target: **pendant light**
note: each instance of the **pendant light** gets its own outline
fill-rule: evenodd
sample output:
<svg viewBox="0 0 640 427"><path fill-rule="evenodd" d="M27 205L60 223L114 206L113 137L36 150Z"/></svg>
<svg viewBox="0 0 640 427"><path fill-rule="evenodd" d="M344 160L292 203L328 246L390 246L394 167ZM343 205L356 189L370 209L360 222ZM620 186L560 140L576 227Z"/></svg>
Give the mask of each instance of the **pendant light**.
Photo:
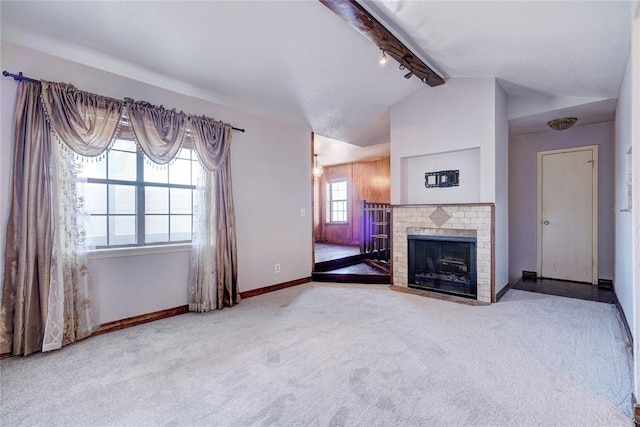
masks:
<svg viewBox="0 0 640 427"><path fill-rule="evenodd" d="M318 164L318 154L314 154L314 160L313 175L315 178L319 178L323 173L323 167L319 165Z"/></svg>

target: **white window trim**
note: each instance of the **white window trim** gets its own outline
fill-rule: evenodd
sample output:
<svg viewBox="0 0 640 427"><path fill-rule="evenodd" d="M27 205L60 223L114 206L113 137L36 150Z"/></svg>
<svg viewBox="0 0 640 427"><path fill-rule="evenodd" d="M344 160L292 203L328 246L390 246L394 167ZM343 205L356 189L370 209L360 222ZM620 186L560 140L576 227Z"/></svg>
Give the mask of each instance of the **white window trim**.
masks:
<svg viewBox="0 0 640 427"><path fill-rule="evenodd" d="M182 240L177 242L167 241L138 244L141 237L137 236L135 244L128 244L124 246L99 246L89 258L103 258L142 255L153 253L161 253L180 252L176 250L165 249L168 247L178 248L184 245L190 247L192 240ZM195 184L185 184L159 183L141 180L141 177L139 168L144 168L145 156L140 147L135 142L135 138L131 135L127 136L121 134L115 139L134 143L136 149L137 175L135 181L124 180L128 182L126 185L130 185L137 190L141 187L154 187L171 189L172 188L182 188L191 187L192 190L196 188ZM108 178L101 178L83 177L82 180L87 183L94 184L111 185L124 185L110 181L119 181ZM193 151L195 156L195 148L190 141L186 143L180 148ZM138 230L138 223L141 212L136 208L135 212L136 224L136 230ZM172 215L169 211L166 215L169 221ZM145 248L150 248L149 252L142 250ZM103 216L110 217L109 213ZM189 160L194 163L194 158ZM195 163L199 162L196 158ZM190 216L193 216L193 209L192 212ZM171 167L168 163L166 166ZM183 214L177 214L183 216Z"/></svg>
<svg viewBox="0 0 640 427"><path fill-rule="evenodd" d="M349 204L349 181L347 177L336 177L338 178L333 178L326 181L326 185L330 188L331 184L344 182L346 187L347 197L344 201L346 202L346 211L345 209L346 217L346 221L331 221L331 214L332 212L330 206L333 200L331 199L325 201L325 207L326 213L325 224L330 225L349 225L349 215L350 211ZM327 209L326 205L329 205L329 208ZM340 199L339 202L344 200Z"/></svg>
<svg viewBox="0 0 640 427"><path fill-rule="evenodd" d="M168 253L172 253L187 252L191 251L192 243L182 243L180 244L172 244L129 247L111 248L105 248L97 249L89 253L89 259L118 258L134 256L148 255Z"/></svg>

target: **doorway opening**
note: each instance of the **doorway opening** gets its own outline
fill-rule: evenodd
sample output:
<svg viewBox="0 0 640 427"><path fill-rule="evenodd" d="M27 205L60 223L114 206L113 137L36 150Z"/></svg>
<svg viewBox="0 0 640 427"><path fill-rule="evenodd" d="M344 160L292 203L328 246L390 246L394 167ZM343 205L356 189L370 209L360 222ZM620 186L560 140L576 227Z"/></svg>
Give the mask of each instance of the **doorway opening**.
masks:
<svg viewBox="0 0 640 427"><path fill-rule="evenodd" d="M312 143L312 157L314 171L313 184L313 212L314 260L312 272L313 280L359 283L390 283L389 259L390 255L390 171L389 144L362 147L313 134Z"/></svg>

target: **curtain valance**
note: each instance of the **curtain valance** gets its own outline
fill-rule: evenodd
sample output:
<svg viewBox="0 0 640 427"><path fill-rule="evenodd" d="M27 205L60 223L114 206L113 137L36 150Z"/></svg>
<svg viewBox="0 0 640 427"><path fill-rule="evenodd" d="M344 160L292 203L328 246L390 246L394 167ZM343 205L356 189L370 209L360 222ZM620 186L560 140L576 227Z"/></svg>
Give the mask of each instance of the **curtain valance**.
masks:
<svg viewBox="0 0 640 427"><path fill-rule="evenodd" d="M225 142L230 140L231 125L202 116L198 117L191 116L190 126L195 147L201 162L205 168L211 171L217 170L228 158L230 145Z"/></svg>
<svg viewBox="0 0 640 427"><path fill-rule="evenodd" d="M122 101L78 90L73 85L62 83L52 83L43 80L41 99L51 127L60 139L75 152L83 156L93 157L102 154L107 148L114 137L123 112L124 101Z"/></svg>
<svg viewBox="0 0 640 427"><path fill-rule="evenodd" d="M51 128L61 141L79 155L93 157L103 153L117 134L119 124L125 112L130 123L133 135L141 149L151 161L161 165L169 163L177 154L184 143L189 129L201 163L207 170L215 171L228 159L232 125L203 116L191 116L180 111L166 109L162 106L156 106L144 101L136 101L128 97L123 101L78 90L71 84L49 82L42 80L42 100Z"/></svg>
<svg viewBox="0 0 640 427"><path fill-rule="evenodd" d="M163 106L157 107L143 101L136 101L126 97L126 106L133 133L139 145L146 155L154 162L160 164L166 164L174 158L182 145L186 132L188 116L182 112L164 109Z"/></svg>

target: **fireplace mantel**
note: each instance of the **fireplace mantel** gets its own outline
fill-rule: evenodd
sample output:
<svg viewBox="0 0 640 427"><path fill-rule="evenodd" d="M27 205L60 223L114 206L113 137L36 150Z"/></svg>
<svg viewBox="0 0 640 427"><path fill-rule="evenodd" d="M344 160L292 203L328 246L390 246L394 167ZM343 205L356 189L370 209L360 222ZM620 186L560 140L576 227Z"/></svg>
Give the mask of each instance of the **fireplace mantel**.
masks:
<svg viewBox="0 0 640 427"><path fill-rule="evenodd" d="M401 287L408 288L408 250L407 235L444 236L456 237L469 236L476 237L477 241L476 249L477 271L477 300L483 302L490 303L495 301L495 246L494 242L495 210L493 203L473 203L471 204L419 205L393 205L393 239L392 243L393 251L393 266L392 285Z"/></svg>

